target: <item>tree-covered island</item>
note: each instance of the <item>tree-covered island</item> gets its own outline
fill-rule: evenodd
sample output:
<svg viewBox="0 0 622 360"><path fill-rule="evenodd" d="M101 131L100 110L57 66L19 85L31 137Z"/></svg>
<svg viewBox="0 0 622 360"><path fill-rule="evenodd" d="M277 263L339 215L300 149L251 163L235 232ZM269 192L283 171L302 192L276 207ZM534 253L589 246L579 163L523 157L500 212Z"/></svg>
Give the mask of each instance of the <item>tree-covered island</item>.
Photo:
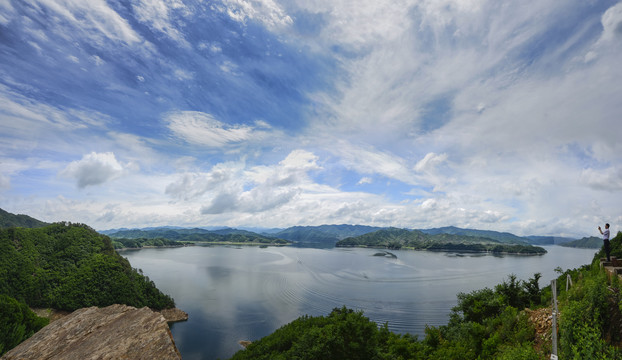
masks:
<svg viewBox="0 0 622 360"><path fill-rule="evenodd" d="M427 234L418 230L412 230L393 228L387 228L355 237L351 237L341 240L336 243L336 247L365 247L391 249L404 249L438 251L469 252L474 252L504 254L539 255L546 253L546 250L540 247L530 245L524 242L505 243L485 237L450 234L445 233L433 234Z"/></svg>

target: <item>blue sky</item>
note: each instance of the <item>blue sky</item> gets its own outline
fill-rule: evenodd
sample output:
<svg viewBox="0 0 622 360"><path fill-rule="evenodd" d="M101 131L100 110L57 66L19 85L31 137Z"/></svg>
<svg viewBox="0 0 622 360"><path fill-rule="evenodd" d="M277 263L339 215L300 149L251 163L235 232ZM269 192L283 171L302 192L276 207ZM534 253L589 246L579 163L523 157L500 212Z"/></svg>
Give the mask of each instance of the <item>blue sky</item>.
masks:
<svg viewBox="0 0 622 360"><path fill-rule="evenodd" d="M224 0L220 1L148 0L115 1L95 0L0 0L0 207L14 213L24 213L46 221L84 222L98 229L168 225L190 226L279 227L344 223L412 228L454 226L513 232L519 235L597 235L596 226L609 222L615 232L622 227L622 171L622 69L622 4L614 1L570 1L402 0L398 1L286 0Z"/></svg>

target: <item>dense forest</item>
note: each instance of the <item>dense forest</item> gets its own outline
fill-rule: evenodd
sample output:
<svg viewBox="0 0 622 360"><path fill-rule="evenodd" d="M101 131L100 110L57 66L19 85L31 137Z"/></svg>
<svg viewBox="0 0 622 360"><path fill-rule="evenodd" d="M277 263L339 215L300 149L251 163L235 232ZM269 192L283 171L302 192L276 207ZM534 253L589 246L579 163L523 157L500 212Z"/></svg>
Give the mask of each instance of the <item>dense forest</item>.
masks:
<svg viewBox="0 0 622 360"><path fill-rule="evenodd" d="M547 253L545 249L524 243L518 244L502 243L497 240L479 236L474 236L444 233L428 234L418 230L412 230L392 228L387 228L355 237L351 237L338 241L336 247L368 247L394 249L406 249L440 251L477 252L507 253L520 254L542 254Z"/></svg>
<svg viewBox="0 0 622 360"><path fill-rule="evenodd" d="M502 243L517 244L528 244L528 239L506 232L489 231L485 230L465 229L452 226L447 227L437 228L421 230L423 233L431 235L445 234L460 235L485 238L496 240Z"/></svg>
<svg viewBox="0 0 622 360"><path fill-rule="evenodd" d="M113 247L116 249L137 249L145 247L171 247L184 246L184 243L173 240L166 239L162 238L155 238L151 239L141 238L133 239L117 238L112 240Z"/></svg>
<svg viewBox="0 0 622 360"><path fill-rule="evenodd" d="M128 261L116 253L109 238L82 224L56 223L40 228L13 228L0 229L0 354L10 349L31 335L46 324L46 320L37 317L27 307L51 308L68 311L91 306L105 306L117 303L140 307L147 306L156 310L174 307L173 299L159 291L153 282L131 267Z"/></svg>
<svg viewBox="0 0 622 360"><path fill-rule="evenodd" d="M552 291L550 286L539 288L540 273L529 279L520 281L512 274L506 280L492 289L486 288L467 293L459 293L457 306L453 307L448 325L427 327L423 339L407 334L396 334L389 331L386 324L378 325L365 317L363 313L345 307L334 309L329 315L316 317L303 316L250 345L233 356L231 360L260 359L367 359L373 360L441 359L473 360L478 359L519 360L542 360L550 358L552 347L551 328L546 333L536 332L536 325L530 316L537 308L551 315ZM620 291L622 287L618 276L609 277L600 267L601 251L594 256L593 262L578 269L563 270L558 268L557 290L559 311L558 344L558 357L564 359L621 359L622 329L622 299ZM612 239L612 255L622 258L622 232ZM568 278L572 280L572 285L566 288Z"/></svg>

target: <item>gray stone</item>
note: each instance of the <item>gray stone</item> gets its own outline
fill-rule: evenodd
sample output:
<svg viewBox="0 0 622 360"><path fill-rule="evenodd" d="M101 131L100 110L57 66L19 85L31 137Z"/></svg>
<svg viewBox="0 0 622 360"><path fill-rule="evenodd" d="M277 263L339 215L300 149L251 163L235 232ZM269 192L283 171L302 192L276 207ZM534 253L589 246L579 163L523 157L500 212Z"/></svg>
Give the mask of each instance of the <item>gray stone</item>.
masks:
<svg viewBox="0 0 622 360"><path fill-rule="evenodd" d="M93 307L80 309L50 324L16 347L5 354L1 360L34 359L63 360L146 359L181 359L181 355L176 347L166 320L161 314L154 312L147 307L139 309L124 305L112 305L104 308Z"/></svg>

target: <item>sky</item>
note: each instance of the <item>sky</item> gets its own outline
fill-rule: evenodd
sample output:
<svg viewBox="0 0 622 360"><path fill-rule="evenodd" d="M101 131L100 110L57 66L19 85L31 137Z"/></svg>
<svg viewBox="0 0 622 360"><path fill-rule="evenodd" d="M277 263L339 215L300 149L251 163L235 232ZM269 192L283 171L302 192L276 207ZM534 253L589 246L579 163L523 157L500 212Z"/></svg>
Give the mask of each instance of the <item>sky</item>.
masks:
<svg viewBox="0 0 622 360"><path fill-rule="evenodd" d="M511 232L518 235L599 236L597 227L609 222L615 234L622 226L622 2L582 0L501 1L497 0L0 0L0 209L49 221L83 222L99 230L127 227L175 226L286 227L299 225L354 224L418 229L448 226Z"/></svg>

